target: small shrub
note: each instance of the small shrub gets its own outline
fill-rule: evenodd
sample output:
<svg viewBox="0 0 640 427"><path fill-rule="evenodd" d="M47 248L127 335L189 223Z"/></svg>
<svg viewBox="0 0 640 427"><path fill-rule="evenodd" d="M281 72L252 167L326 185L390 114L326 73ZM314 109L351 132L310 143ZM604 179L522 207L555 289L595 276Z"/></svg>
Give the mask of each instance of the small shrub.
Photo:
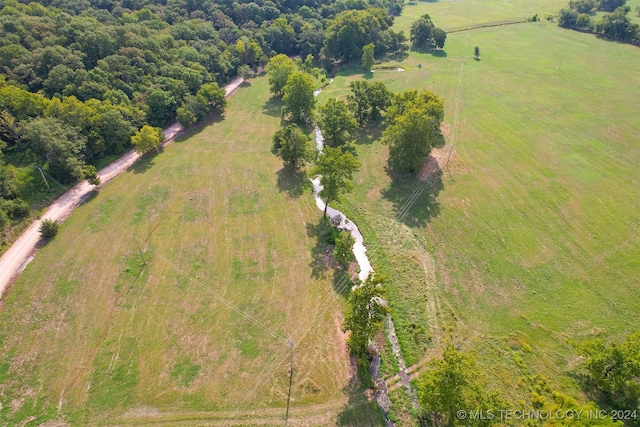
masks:
<svg viewBox="0 0 640 427"><path fill-rule="evenodd" d="M41 224L39 230L41 237L45 239L51 239L57 235L59 224L55 221L48 219L44 219Z"/></svg>
<svg viewBox="0 0 640 427"><path fill-rule="evenodd" d="M336 243L336 239L340 236L341 230L332 226L328 223L328 228L326 233L325 236L325 240L328 244L332 244L332 245Z"/></svg>
<svg viewBox="0 0 640 427"><path fill-rule="evenodd" d="M347 232L341 232L335 239L335 246L333 251L333 255L336 261L342 266L346 268L355 258L355 257L352 251L355 241L351 233Z"/></svg>

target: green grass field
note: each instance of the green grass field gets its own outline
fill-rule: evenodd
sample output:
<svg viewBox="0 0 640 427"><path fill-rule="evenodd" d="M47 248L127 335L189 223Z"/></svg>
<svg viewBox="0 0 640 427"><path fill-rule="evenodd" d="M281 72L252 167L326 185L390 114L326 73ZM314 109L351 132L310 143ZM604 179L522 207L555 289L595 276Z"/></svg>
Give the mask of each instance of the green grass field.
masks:
<svg viewBox="0 0 640 427"><path fill-rule="evenodd" d="M444 55L413 53L401 64L407 71L377 71L372 76L397 92L411 88L427 88L444 97L446 110L444 132L448 144L433 153L446 163L452 141L456 146L450 162L452 174L437 171L427 186L419 180L396 176L385 170L388 153L372 130L357 140L357 151L363 163L354 192L341 206L363 231L374 267L390 275L390 305L403 350L409 364L415 363L449 339L476 353L489 381L514 403L517 398L528 399L528 392L517 384L520 377L540 373L549 377L556 386L580 398L579 386L570 377L576 365L574 343L592 337L615 339L639 328L640 226L640 123L636 118L640 87L636 70L640 65L637 47L598 39L591 35L560 29L556 24L541 22L483 29L448 35ZM348 82L363 75L344 72L320 95L322 103L331 96L344 97ZM475 61L472 56L474 45L481 47L481 61Z"/></svg>
<svg viewBox="0 0 640 427"><path fill-rule="evenodd" d="M282 424L289 382L289 336L295 341L291 417L299 423L326 424L379 423L379 412L349 380L350 367L341 330L343 299L336 296L330 272L319 270L311 255L317 241L309 233L322 217L310 195L295 195L295 179L281 171L281 162L270 153L272 135L279 126L279 104L270 102L267 81L263 76L233 95L225 119L196 130L158 155L146 158L104 188L93 199L77 209L63 225L57 238L44 247L8 294L0 316L0 349L5 356L0 367L0 418L4 423L37 425L48 419L62 419L77 425L164 422L185 425L248 423Z"/></svg>
<svg viewBox="0 0 640 427"><path fill-rule="evenodd" d="M442 0L434 2L424 1L418 1L406 4L401 16L396 18L393 29L397 31L403 30L408 37L411 24L422 15L426 14L430 15L436 27L439 27L448 32L463 29L470 25L477 25L516 21L524 21L537 13L540 18L544 18L546 14L555 14L562 8L567 6L568 1L560 0Z"/></svg>

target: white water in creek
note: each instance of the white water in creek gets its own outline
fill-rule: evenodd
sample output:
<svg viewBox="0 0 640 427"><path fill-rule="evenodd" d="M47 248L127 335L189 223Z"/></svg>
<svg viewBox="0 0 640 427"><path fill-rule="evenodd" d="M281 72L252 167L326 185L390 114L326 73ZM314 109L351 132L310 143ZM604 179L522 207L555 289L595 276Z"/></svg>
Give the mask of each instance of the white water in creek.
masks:
<svg viewBox="0 0 640 427"><path fill-rule="evenodd" d="M360 268L359 278L363 283L373 270L370 262L366 254L366 250L363 237L356 224L349 220L343 213L329 206L327 208L327 215L331 219L339 215L340 219L340 223L337 227L351 233L355 241L353 252ZM317 205L320 210L324 211L325 207L325 203L319 195L320 192L323 188L320 182L320 176L311 180L314 190L313 194ZM315 130L316 138L316 147L320 153L323 149L323 137L319 128L317 126ZM314 91L314 97L322 92L323 88ZM330 79L329 84L333 83L333 79Z"/></svg>
<svg viewBox="0 0 640 427"><path fill-rule="evenodd" d="M367 249L364 245L364 239L356 224L348 219L342 212L327 205L327 216L332 219L338 215L341 221L337 227L351 233L355 241L353 248L353 252L360 268L359 279L364 282L373 270L370 262L366 254ZM394 427L394 423L388 418L387 414L390 405L390 401L387 392L387 384L380 374L379 369L380 361L380 357L376 354L371 362L370 369L375 385L375 391L373 396L382 410L385 420L385 427ZM320 182L321 177L319 176L311 180L314 189L313 193L317 206L323 212L325 208L325 203L319 195L319 193L323 188ZM316 138L316 146L319 152L323 151L324 141L320 130L317 126L315 130ZM406 364L399 353L394 352L402 367ZM323 88L314 91L314 96L318 95L322 92ZM388 315L387 320L393 329L392 318ZM332 78L329 83L333 82Z"/></svg>

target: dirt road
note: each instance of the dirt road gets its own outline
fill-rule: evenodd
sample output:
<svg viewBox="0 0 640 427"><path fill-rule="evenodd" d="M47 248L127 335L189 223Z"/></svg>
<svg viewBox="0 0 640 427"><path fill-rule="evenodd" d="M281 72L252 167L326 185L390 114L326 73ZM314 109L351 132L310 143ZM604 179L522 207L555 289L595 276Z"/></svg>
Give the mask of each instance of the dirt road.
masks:
<svg viewBox="0 0 640 427"><path fill-rule="evenodd" d="M80 203L94 190L94 186L82 181L65 193L50 205L40 219L31 224L4 254L0 258L0 298L30 261L40 240L39 229L42 220L48 219L60 222L65 220ZM102 186L129 168L142 156L133 150L128 152L117 160L98 172ZM165 138L164 146L169 145L182 130L181 125L176 122L164 130ZM238 76L224 87L228 99L242 83L244 79Z"/></svg>

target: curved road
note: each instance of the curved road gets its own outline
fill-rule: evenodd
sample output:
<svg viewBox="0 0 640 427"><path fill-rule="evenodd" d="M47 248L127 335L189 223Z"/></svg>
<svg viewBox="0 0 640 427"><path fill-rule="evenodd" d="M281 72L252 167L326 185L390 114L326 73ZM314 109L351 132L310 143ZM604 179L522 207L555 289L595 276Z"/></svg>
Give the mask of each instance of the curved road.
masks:
<svg viewBox="0 0 640 427"><path fill-rule="evenodd" d="M41 218L32 223L0 258L0 299L5 290L9 287L30 261L36 249L37 244L40 240L39 229L42 220L47 219L58 221L64 221L81 202L94 190L94 186L83 180L52 203ZM128 169L142 156L133 150L128 152L117 160L98 172L102 184L106 183ZM164 130L165 140L161 146L168 146L182 130L180 124L176 122ZM236 77L224 87L227 99L231 96L244 80L242 77Z"/></svg>

